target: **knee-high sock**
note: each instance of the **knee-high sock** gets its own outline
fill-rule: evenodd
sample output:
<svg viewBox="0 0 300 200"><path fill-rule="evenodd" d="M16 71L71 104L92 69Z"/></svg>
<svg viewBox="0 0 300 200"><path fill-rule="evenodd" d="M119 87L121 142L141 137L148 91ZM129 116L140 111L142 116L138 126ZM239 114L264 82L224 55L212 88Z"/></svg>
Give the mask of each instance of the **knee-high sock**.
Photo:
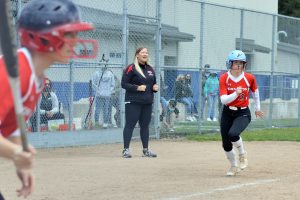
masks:
<svg viewBox="0 0 300 200"><path fill-rule="evenodd" d="M239 152L239 154L244 154L245 152L244 146L243 143L241 136L240 139L238 141L234 142L232 142L233 146L237 148Z"/></svg>
<svg viewBox="0 0 300 200"><path fill-rule="evenodd" d="M237 161L235 157L235 153L233 149L231 151L227 152L225 151L226 156L229 161L230 161L232 167L233 166L238 166Z"/></svg>

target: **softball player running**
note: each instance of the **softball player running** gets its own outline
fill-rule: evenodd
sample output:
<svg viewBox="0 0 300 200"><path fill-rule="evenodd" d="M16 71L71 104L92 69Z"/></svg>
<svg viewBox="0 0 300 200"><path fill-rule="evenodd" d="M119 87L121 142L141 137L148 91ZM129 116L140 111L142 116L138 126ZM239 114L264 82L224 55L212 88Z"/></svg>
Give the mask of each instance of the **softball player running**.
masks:
<svg viewBox="0 0 300 200"><path fill-rule="evenodd" d="M235 176L241 169L245 169L248 165L247 154L244 148L243 142L240 136L243 130L247 127L251 120L251 114L248 107L249 103L249 91L252 91L255 104L255 113L256 117L262 117L263 113L260 109L259 93L255 77L251 74L244 72L247 63L245 54L239 50L233 50L228 56L226 63L228 72L220 76L220 97L221 101L224 105L221 118L221 131L223 148L227 157L230 162L231 166L226 176ZM236 159L234 149L233 151L233 146L237 148L239 155L239 164Z"/></svg>
<svg viewBox="0 0 300 200"><path fill-rule="evenodd" d="M91 55L77 55L74 49L77 44L81 44L81 46L86 46L83 44L89 44L94 47L93 51L96 56L97 46L96 41L90 40L82 40L77 37L77 33L94 29L92 25L80 21L78 8L72 1L66 0L33 0L28 3L22 11L18 20L18 31L22 48L18 50L18 54L20 81L21 90L25 116L27 121L34 110L44 85L44 71L56 62L64 63L68 63L71 57L74 58L78 57L83 58L94 57ZM34 190L34 177L32 173L32 166L35 149L31 146L28 152L22 152L20 132L18 128L16 119L12 93L7 74L4 61L2 56L0 56L0 78L1 82L0 95L0 156L12 160L15 165L18 176L22 184L21 188L17 190L18 196L22 196L26 197Z"/></svg>

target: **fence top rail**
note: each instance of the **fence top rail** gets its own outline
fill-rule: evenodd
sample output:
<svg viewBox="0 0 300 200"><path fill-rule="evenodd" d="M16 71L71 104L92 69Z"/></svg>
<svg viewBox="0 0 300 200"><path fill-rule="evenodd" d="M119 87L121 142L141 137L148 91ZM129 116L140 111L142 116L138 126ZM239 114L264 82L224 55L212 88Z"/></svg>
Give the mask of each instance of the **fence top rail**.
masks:
<svg viewBox="0 0 300 200"><path fill-rule="evenodd" d="M289 16L278 14L278 17L282 17L290 19L300 20L300 18L296 17Z"/></svg>
<svg viewBox="0 0 300 200"><path fill-rule="evenodd" d="M73 62L72 67L77 68L98 68L100 66L105 66L105 65L109 67L110 68L123 68L124 66L123 64L119 63L107 63L109 64L101 63L74 63ZM55 64L50 68L69 68L71 64Z"/></svg>
<svg viewBox="0 0 300 200"><path fill-rule="evenodd" d="M198 3L202 3L204 4L216 6L225 8L234 9L246 11L258 13L263 14L275 16L278 16L278 14L271 13L259 11L257 10L253 10L240 7L229 6L215 3L213 3L201 0L185 0L185 1Z"/></svg>

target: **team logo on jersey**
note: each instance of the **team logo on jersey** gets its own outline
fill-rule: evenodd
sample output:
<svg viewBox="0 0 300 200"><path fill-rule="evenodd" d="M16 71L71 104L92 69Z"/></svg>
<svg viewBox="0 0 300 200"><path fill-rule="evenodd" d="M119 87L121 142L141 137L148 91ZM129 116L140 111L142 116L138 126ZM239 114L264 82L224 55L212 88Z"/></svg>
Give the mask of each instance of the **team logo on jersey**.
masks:
<svg viewBox="0 0 300 200"><path fill-rule="evenodd" d="M242 93L238 96L238 101L244 101L245 99L245 95L246 94Z"/></svg>
<svg viewBox="0 0 300 200"><path fill-rule="evenodd" d="M153 72L149 70L148 72L147 70L147 72L149 76L153 76Z"/></svg>

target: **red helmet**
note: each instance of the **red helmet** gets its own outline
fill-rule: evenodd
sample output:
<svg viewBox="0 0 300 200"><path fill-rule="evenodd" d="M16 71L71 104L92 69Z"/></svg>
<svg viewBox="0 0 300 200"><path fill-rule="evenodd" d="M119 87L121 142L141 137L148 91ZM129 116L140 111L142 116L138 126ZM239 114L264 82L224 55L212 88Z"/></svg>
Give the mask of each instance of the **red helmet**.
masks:
<svg viewBox="0 0 300 200"><path fill-rule="evenodd" d="M68 39L64 38L66 33L75 33L92 30L94 29L93 24L82 22L80 20L78 7L71 1L67 0L33 0L26 5L23 9L18 20L18 29L20 37L21 45L30 49L42 52L53 52L62 48L64 44L76 43L77 44L76 48L72 49L73 53L72 58L94 58L97 54L97 40L85 40L77 38L75 39Z"/></svg>

